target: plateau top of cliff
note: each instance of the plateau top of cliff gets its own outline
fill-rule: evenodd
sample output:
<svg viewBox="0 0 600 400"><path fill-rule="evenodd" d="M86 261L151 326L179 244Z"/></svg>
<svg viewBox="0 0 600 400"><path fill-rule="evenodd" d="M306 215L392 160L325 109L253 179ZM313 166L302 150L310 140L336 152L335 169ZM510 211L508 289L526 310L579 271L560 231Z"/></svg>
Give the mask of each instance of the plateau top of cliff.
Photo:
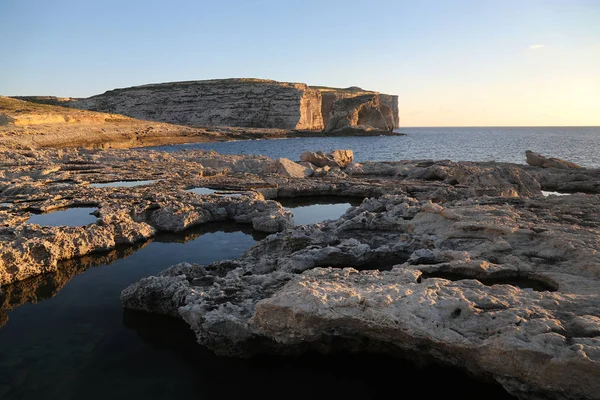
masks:
<svg viewBox="0 0 600 400"><path fill-rule="evenodd" d="M158 83L152 83L121 88L116 88L97 95L92 96L88 98L113 94L125 91L144 89L169 90L175 88L184 88L189 86L206 85L216 85L220 86L229 85L252 84L262 84L293 88L300 90L316 90L322 93L342 93L355 96L366 94L378 94L381 92L368 90L356 86L352 86L345 88L338 88L326 86L314 86L299 82L285 82L268 79L254 78L226 78L222 79L216 79L168 82ZM75 100L82 100L80 99L72 99Z"/></svg>
<svg viewBox="0 0 600 400"><path fill-rule="evenodd" d="M293 88L300 90L308 90L312 88L305 83L293 82L284 82L266 79L254 78L226 78L224 79L194 80L192 81L181 81L158 83L153 83L109 90L103 93L89 97L90 98L118 93L133 90L145 89L168 90L175 88L182 88L200 85L230 86L245 84L260 84Z"/></svg>
<svg viewBox="0 0 600 400"><path fill-rule="evenodd" d="M310 88L315 89L322 93L326 93L330 92L351 94L356 96L366 94L377 94L380 93L376 91L366 90L356 86L353 86L345 88L339 88L323 86L310 86Z"/></svg>

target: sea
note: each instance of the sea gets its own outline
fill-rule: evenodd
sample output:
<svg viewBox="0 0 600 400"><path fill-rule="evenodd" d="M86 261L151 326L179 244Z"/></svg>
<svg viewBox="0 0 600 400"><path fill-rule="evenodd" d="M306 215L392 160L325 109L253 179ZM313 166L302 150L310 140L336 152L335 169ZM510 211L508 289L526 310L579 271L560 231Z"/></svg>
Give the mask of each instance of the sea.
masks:
<svg viewBox="0 0 600 400"><path fill-rule="evenodd" d="M31 400L54 399L193 399L206 398L231 399L250 398L273 399L388 399L391 394L396 397L487 399L515 399L497 384L477 380L464 371L438 366L426 366L380 354L335 353L327 355L312 353L296 357L263 356L246 359L219 357L196 343L193 333L183 321L121 309L120 292L129 285L181 261L205 264L218 260L236 258L265 236L243 224L205 224L176 235L160 235L141 245L73 260L61 268L61 273L36 277L16 285L3 287L0 296L0 399ZM147 148L172 152L190 148L212 150L225 154L254 154L296 160L305 151L352 149L357 162L407 160L499 161L526 164L525 151L531 150L546 156L566 159L587 168L599 168L600 127L474 128L403 128L396 131L403 136L343 137L322 137L185 144ZM312 223L341 214L361 199L304 199L284 205L297 214L297 224ZM54 218L68 218L63 223L78 222L64 212Z"/></svg>
<svg viewBox="0 0 600 400"><path fill-rule="evenodd" d="M555 157L574 162L585 168L600 168L600 127L459 127L437 128L401 128L394 131L405 135L399 136L312 137L308 138L268 139L186 144L151 147L147 148L172 152L184 149L197 149L212 150L224 154L244 154L263 155L273 158L282 157L297 161L301 153L308 151L331 151L335 149L353 149L355 162L374 161L422 160L481 161L493 161L526 164L525 151L529 150L548 157Z"/></svg>

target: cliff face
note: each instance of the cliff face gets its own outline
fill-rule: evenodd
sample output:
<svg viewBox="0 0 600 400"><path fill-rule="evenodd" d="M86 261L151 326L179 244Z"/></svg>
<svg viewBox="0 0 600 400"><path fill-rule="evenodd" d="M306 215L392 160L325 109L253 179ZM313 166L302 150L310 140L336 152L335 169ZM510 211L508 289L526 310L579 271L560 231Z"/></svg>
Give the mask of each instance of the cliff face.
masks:
<svg viewBox="0 0 600 400"><path fill-rule="evenodd" d="M324 128L321 110L321 95L319 91L300 83L286 83L273 81L252 79L225 79L215 80L154 84L114 90L73 103L75 107L90 110L119 113L137 118L194 126L230 126L314 130L320 130Z"/></svg>
<svg viewBox="0 0 600 400"><path fill-rule="evenodd" d="M373 91L364 90L358 87L351 87L343 89L337 88L321 87L315 86L314 88L321 92L322 100L322 105L321 110L326 131L332 130L327 127L334 112L334 108L337 108L336 113L340 113L342 105L350 105L356 102L344 102L337 104L341 100L360 97L368 103L371 99L368 97L362 97L360 96L374 95L378 95L380 104L391 110L392 116L387 124L390 130L399 127L398 96L378 93ZM386 109L385 114L389 111ZM383 129L382 127L376 129Z"/></svg>
<svg viewBox="0 0 600 400"><path fill-rule="evenodd" d="M153 84L113 90L90 98L68 102L71 107L89 110L122 114L136 118L199 127L229 126L234 127L274 128L290 130L330 131L344 127L364 126L370 129L391 130L399 126L397 96L383 94L354 87L343 89L320 87L310 87L303 83L292 83L255 79L222 79L212 80ZM330 120L335 114L336 122L330 125Z"/></svg>
<svg viewBox="0 0 600 400"><path fill-rule="evenodd" d="M378 94L365 94L358 96L345 98L337 101L333 104L325 131L333 131L349 127L366 127L378 130L389 131L397 127L393 110L388 105L384 104Z"/></svg>

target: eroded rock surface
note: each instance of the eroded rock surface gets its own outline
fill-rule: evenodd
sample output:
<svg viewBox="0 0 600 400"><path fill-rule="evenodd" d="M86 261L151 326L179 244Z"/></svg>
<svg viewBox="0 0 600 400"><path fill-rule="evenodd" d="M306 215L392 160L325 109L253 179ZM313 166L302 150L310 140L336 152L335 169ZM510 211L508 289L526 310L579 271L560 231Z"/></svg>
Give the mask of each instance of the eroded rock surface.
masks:
<svg viewBox="0 0 600 400"><path fill-rule="evenodd" d="M237 78L155 84L112 90L100 95L77 101L69 102L70 106L93 111L113 112L137 118L198 127L223 126L285 129L290 130L334 131L349 127L359 127L361 131L377 130L390 131L398 126L398 105L397 96L361 90L310 87L303 83L292 83L258 79Z"/></svg>
<svg viewBox="0 0 600 400"><path fill-rule="evenodd" d="M246 252L243 258L206 265L179 264L154 277L145 278L122 292L123 307L177 316L190 323L200 343L224 355L247 355L259 352L293 352L312 347L325 348L333 337L367 339L356 343L387 344L420 357L462 367L486 379L494 379L519 398L595 398L600 389L600 364L599 309L600 259L596 251L600 229L600 199L594 195L529 199L485 198L452 202L442 205L401 195L388 195L366 200L336 221L290 229L268 237Z"/></svg>
<svg viewBox="0 0 600 400"><path fill-rule="evenodd" d="M294 353L313 348L324 350L338 338L354 350L396 349L403 355L464 368L484 379L494 379L519 398L592 399L600 390L600 300L597 288L600 281L600 200L597 194L543 197L537 177L548 179L566 170L501 163L479 163L424 160L353 163L345 150L335 152L343 162L334 166L248 156L229 156L194 150L173 153L139 150L58 150L0 149L0 283L5 284L52 271L58 277L65 259L112 249L119 243L134 246L161 231L176 232L211 221L234 220L271 234L238 258L206 265L178 264L155 276L147 277L122 292L123 307L173 316L185 320L195 332L199 342L220 354L242 356L265 352ZM277 202L277 198L321 195L363 197L363 202L336 220L293 228L293 215ZM85 227L43 227L27 223L30 212L45 212L72 206L96 206L98 221ZM30 298L6 285L4 301L8 308ZM137 180L148 182L134 187L92 187L90 183ZM595 170L576 170L590 182L598 182ZM189 192L192 188L211 188L209 195Z"/></svg>
<svg viewBox="0 0 600 400"><path fill-rule="evenodd" d="M339 100L333 104L327 125L325 131L334 131L350 127L359 127L364 126L383 131L390 131L397 127L394 112L391 107L381 101L378 94L370 95L368 94Z"/></svg>

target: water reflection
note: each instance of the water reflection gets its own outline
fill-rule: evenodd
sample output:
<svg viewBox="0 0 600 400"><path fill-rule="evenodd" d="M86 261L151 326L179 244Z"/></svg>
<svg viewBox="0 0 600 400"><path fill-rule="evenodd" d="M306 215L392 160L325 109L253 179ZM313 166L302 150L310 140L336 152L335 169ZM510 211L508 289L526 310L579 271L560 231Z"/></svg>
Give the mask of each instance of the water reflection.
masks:
<svg viewBox="0 0 600 400"><path fill-rule="evenodd" d="M361 205L363 198L359 197L325 196L311 196L311 197L277 198L276 200L291 211L294 216L294 222L296 226L316 223L331 219L337 219L347 211L349 207Z"/></svg>
<svg viewBox="0 0 600 400"><path fill-rule="evenodd" d="M191 261L199 258L196 252L201 250L206 251L201 242L193 243L204 235L209 244L217 246L228 246L232 240L226 234L235 234L234 237L244 238L238 243L233 243L230 248L230 252L237 254L248 246L266 237L265 233L254 231L251 226L232 223L211 223L192 228L180 233L161 233L148 241L131 246L123 246L107 252L89 254L79 258L61 261L56 272L37 276L26 280L2 286L0 294L0 328L7 323L8 317L6 313L26 303L34 304L44 300L50 299L57 295L63 287L77 275L82 273L93 267L108 266L120 260L124 260L138 251L145 248L151 244L164 252L176 250L178 261L172 262ZM174 257L160 254L158 259L170 259ZM191 242L189 246L175 246L185 244ZM172 264L164 264L164 269Z"/></svg>
<svg viewBox="0 0 600 400"><path fill-rule="evenodd" d="M157 181L155 180L136 180L134 181L117 181L98 183L93 183L88 185L91 187L99 188L110 187L132 187L144 185L148 185Z"/></svg>
<svg viewBox="0 0 600 400"><path fill-rule="evenodd" d="M328 354L312 352L297 356L257 356L247 359L220 357L197 344L193 333L187 324L179 320L126 310L123 314L123 325L136 333L143 345L160 351L161 359L149 361L138 357L139 352L137 348L122 346L129 373L119 375L117 360L98 367L98 372L109 371L111 385L122 388L137 384L140 396L151 399L168 398L167 393L160 391L160 387L168 387L172 398L189 399L200 397L281 399L282 397L296 399L385 399L400 387L427 388L423 398L458 398L515 399L496 384L479 382L457 369L424 364L420 366L413 362L392 355L392 351L383 354L367 353L352 354L346 351L333 351ZM158 377L156 382L148 382L148 377L157 375L153 370L159 362L174 368ZM347 348L349 343L336 340L331 343L331 348ZM431 385L433 379L437 384Z"/></svg>
<svg viewBox="0 0 600 400"><path fill-rule="evenodd" d="M73 399L140 398L141 393L147 393L146 398L172 398L170 391L184 379L196 382L195 378L185 374L186 367L178 363L170 353L142 343L136 334L123 326L120 293L127 286L147 276L155 275L171 265L184 261L206 264L223 259L237 258L262 235L249 231L248 225L216 224L204 224L181 235L163 235L134 248L119 249L114 252L88 256L63 265L59 272L2 288L5 294L1 304L4 311L10 311L8 323L6 312L0 312L5 324L0 330L0 398L21 399ZM117 379L118 386L111 385ZM140 375L134 370L139 368Z"/></svg>
<svg viewBox="0 0 600 400"><path fill-rule="evenodd" d="M191 193L202 195L208 195L212 194L222 196L236 197L243 196L244 192L220 189L213 189L206 187L198 187L189 189L185 190Z"/></svg>
<svg viewBox="0 0 600 400"><path fill-rule="evenodd" d="M299 357L257 357L245 360L219 357L196 343L194 335L186 324L176 319L122 310L118 295L124 288L144 277L154 275L170 265L183 261L205 264L218 260L236 258L265 234L255 233L247 225L227 224L206 224L182 234L162 235L138 246L85 257L64 263L57 273L4 287L3 309L10 310L10 320L0 331L0 398L17 399L148 399L244 398L258 396L262 399L279 398L326 398L370 399L388 397L391 391L397 391L399 379L411 386L427 387L428 395L439 396L476 394L477 398L506 399L512 398L497 386L478 382L453 369L417 368L414 364L379 355L342 353L329 355L309 354ZM430 383L433 378L436 382L433 388Z"/></svg>
<svg viewBox="0 0 600 400"><path fill-rule="evenodd" d="M36 224L44 226L83 226L96 222L96 217L92 213L96 212L98 208L88 207L72 207L68 208L55 210L45 213L38 214L32 213L31 214L27 222L31 224Z"/></svg>

